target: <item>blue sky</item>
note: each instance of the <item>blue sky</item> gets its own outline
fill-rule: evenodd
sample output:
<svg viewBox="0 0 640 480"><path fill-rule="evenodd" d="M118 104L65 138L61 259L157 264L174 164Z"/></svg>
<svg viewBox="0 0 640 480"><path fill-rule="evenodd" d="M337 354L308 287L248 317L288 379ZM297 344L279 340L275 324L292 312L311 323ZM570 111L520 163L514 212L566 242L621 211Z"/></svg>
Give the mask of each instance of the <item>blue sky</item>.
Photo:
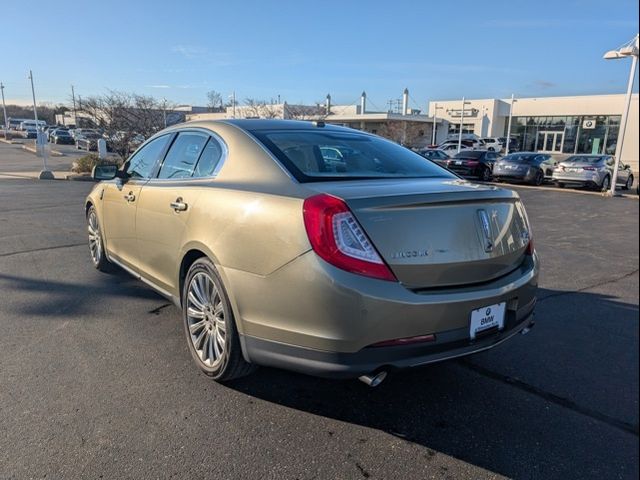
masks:
<svg viewBox="0 0 640 480"><path fill-rule="evenodd" d="M65 102L70 96L71 83L82 96L104 93L108 89L148 94L180 103L206 105L206 91L214 89L228 96L234 89L239 100L249 97L268 100L279 96L290 103L322 101L328 91L336 103L356 103L362 90L367 90L370 108L386 109L387 100L400 97L403 87L410 88L412 108L423 108L428 100L491 97L574 95L624 92L628 76L629 61L603 61L602 54L632 38L638 31L638 0L475 1L287 1L107 1L5 2L0 10L3 39L9 39L11 47L1 49L0 74L8 101L30 102L28 70L33 69L38 101Z"/></svg>

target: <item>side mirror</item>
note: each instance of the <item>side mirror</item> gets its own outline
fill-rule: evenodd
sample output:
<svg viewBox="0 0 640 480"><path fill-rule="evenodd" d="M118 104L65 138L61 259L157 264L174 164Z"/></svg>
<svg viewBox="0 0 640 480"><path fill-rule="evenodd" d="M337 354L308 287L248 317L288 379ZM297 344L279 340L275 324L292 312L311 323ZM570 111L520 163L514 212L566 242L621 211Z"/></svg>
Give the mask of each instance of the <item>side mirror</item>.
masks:
<svg viewBox="0 0 640 480"><path fill-rule="evenodd" d="M116 165L96 165L92 171L92 178L97 181L108 180L114 179L117 175L118 169Z"/></svg>

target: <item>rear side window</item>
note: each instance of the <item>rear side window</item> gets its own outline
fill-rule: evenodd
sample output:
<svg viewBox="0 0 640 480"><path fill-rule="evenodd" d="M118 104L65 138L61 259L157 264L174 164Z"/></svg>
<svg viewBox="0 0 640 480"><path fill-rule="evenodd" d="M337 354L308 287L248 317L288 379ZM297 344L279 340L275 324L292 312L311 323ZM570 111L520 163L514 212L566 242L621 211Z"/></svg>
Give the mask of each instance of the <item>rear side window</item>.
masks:
<svg viewBox="0 0 640 480"><path fill-rule="evenodd" d="M133 178L150 178L153 169L161 154L164 150L171 135L164 135L151 141L139 150L131 157L127 171L128 175Z"/></svg>
<svg viewBox="0 0 640 480"><path fill-rule="evenodd" d="M171 146L166 156L157 178L164 179L173 179L186 178L190 177L208 139L208 135L197 132L180 132Z"/></svg>
<svg viewBox="0 0 640 480"><path fill-rule="evenodd" d="M207 143L198 161L195 169L193 173L193 177L209 177L214 175L222 159L223 150L218 141L217 142L212 136Z"/></svg>
<svg viewBox="0 0 640 480"><path fill-rule="evenodd" d="M434 177L457 178L446 170L427 160L422 156L396 144L378 137L356 133L326 130L312 131L289 131L256 131L252 132L281 162L290 173L300 182L395 178L430 178ZM330 150L333 155L327 155Z"/></svg>

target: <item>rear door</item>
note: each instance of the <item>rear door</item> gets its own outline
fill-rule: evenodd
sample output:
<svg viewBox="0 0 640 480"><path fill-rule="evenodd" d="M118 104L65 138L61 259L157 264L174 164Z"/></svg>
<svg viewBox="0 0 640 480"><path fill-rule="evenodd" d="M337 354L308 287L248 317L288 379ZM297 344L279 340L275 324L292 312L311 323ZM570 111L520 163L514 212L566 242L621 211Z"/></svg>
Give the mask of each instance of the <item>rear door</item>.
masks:
<svg viewBox="0 0 640 480"><path fill-rule="evenodd" d="M129 159L126 171L129 176L126 180L116 179L106 185L103 197L103 224L106 240L106 247L110 255L133 270L137 271L138 253L136 237L135 215L139 200L142 187L150 178L159 160L165 152L171 135L164 135L149 142L139 150Z"/></svg>
<svg viewBox="0 0 640 480"><path fill-rule="evenodd" d="M140 273L160 287L171 291L176 285L176 274L181 250L188 227L189 217L198 198L215 175L221 164L226 148L221 140L207 132L193 129L181 131L173 141L156 176L143 186L136 215L136 231L140 256Z"/></svg>

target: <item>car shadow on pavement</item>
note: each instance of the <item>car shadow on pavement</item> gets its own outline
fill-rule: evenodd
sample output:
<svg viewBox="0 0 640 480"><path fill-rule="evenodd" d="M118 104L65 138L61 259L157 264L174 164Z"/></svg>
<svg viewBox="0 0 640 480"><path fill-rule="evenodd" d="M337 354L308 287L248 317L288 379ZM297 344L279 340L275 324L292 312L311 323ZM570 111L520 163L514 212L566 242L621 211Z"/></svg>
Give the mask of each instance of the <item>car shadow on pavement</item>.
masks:
<svg viewBox="0 0 640 480"><path fill-rule="evenodd" d="M97 275L97 280L85 283L77 283L60 280L50 280L0 273L0 288L6 296L10 292L13 303L12 311L26 315L39 316L77 315L93 311L98 311L104 303L104 296L123 298L133 298L153 300L164 299L150 288L121 269L114 269L113 273Z"/></svg>
<svg viewBox="0 0 640 480"><path fill-rule="evenodd" d="M257 398L309 413L383 431L404 440L426 447L425 458L442 453L506 476L520 478L638 478L638 424L637 409L638 387L638 306L619 302L609 296L590 293L549 291L541 288L536 327L526 336L518 336L495 349L466 358L395 373L374 390L357 381L326 380L264 367L253 375L230 383L229 387ZM318 432L319 446L338 432ZM558 308L562 303L569 303L568 309ZM606 329L598 323L607 321Z"/></svg>

